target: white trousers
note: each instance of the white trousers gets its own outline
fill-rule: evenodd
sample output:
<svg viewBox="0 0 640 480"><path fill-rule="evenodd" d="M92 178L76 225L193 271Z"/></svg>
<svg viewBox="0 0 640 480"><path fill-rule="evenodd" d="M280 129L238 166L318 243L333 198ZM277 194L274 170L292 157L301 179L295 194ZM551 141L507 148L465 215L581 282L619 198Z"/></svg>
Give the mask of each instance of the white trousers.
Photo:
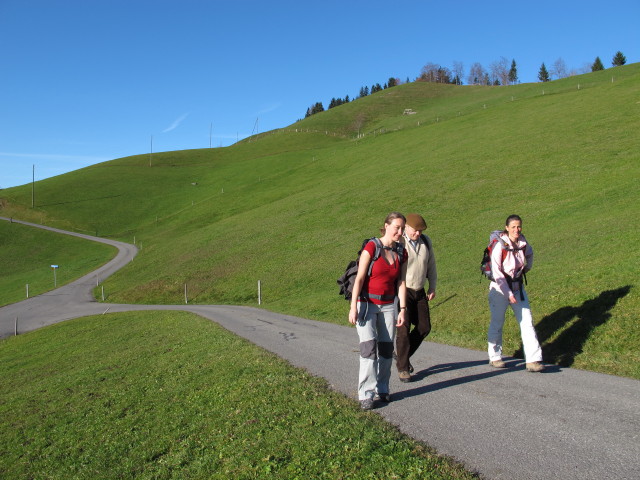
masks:
<svg viewBox="0 0 640 480"><path fill-rule="evenodd" d="M513 293L518 303L510 304L508 298L496 287L491 286L488 297L491 315L491 319L488 331L488 353L490 361L499 360L502 358L502 351L503 329L506 310L510 305L520 326L521 336L525 357L527 363L542 361L542 352L533 324L529 301L526 291L523 290L524 300L521 300L519 291Z"/></svg>
<svg viewBox="0 0 640 480"><path fill-rule="evenodd" d="M393 350L396 327L397 310L394 303L386 305L378 305L367 302L358 302L358 319L355 326L359 337L360 357L358 393L359 401L374 397L376 393L389 393L389 383L393 358Z"/></svg>

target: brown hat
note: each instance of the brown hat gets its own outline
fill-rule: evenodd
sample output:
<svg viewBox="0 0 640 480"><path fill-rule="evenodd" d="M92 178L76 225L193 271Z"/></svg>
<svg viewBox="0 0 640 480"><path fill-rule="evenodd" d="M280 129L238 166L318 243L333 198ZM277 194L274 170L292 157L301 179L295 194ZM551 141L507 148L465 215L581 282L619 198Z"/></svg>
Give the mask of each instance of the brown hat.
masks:
<svg viewBox="0 0 640 480"><path fill-rule="evenodd" d="M427 227L426 223L423 217L419 214L411 213L406 216L406 224L412 227L413 229L422 231L426 229Z"/></svg>

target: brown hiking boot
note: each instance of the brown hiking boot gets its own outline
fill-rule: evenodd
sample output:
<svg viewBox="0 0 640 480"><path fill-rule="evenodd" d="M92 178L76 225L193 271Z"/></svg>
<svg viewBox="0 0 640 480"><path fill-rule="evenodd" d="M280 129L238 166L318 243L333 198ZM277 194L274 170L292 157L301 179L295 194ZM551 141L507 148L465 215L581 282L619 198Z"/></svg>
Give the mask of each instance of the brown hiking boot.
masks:
<svg viewBox="0 0 640 480"><path fill-rule="evenodd" d="M411 381L411 376L409 372L405 370L399 372L399 378L401 382L406 383Z"/></svg>
<svg viewBox="0 0 640 480"><path fill-rule="evenodd" d="M539 362L533 362L529 363L526 363L526 370L530 372L540 372L544 371L545 367Z"/></svg>
<svg viewBox="0 0 640 480"><path fill-rule="evenodd" d="M489 364L494 367L497 368L504 368L506 367L506 363L502 360L501 359L499 360L489 361Z"/></svg>

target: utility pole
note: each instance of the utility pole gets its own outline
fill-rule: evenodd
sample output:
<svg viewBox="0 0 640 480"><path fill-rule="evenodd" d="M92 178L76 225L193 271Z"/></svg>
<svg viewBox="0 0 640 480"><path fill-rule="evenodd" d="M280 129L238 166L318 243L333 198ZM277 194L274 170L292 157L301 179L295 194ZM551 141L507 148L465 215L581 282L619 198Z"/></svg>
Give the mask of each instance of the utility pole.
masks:
<svg viewBox="0 0 640 480"><path fill-rule="evenodd" d="M32 168L32 208L36 207L35 206L35 165L33 165Z"/></svg>
<svg viewBox="0 0 640 480"><path fill-rule="evenodd" d="M151 167L151 158L153 150L153 135L151 135L150 146L149 163L149 167Z"/></svg>

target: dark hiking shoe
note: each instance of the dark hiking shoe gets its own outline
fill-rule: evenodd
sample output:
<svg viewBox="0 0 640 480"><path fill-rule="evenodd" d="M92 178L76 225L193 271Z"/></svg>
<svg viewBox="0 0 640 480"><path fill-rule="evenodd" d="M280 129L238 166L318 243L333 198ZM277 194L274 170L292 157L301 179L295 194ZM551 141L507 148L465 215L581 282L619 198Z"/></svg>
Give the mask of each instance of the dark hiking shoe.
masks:
<svg viewBox="0 0 640 480"><path fill-rule="evenodd" d="M409 363L408 370L410 374L414 373L414 368L410 362Z"/></svg>
<svg viewBox="0 0 640 480"><path fill-rule="evenodd" d="M370 398L362 400L360 400L360 406L362 410L372 410L374 405L374 400Z"/></svg>
<svg viewBox="0 0 640 480"><path fill-rule="evenodd" d="M389 393L379 393L377 394L376 395L376 399L380 400L381 402L388 403L391 401L391 398Z"/></svg>

